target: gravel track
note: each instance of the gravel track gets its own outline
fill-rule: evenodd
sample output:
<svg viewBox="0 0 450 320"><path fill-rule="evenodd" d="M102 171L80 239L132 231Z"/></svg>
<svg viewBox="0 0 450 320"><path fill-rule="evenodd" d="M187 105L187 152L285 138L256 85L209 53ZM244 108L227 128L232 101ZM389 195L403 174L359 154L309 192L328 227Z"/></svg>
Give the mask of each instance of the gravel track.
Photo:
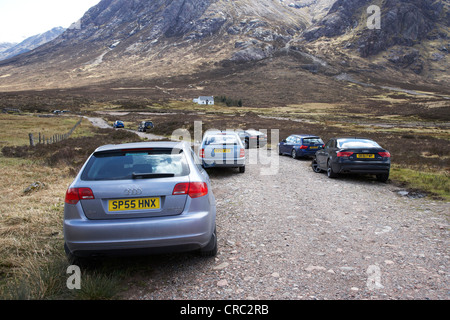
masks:
<svg viewBox="0 0 450 320"><path fill-rule="evenodd" d="M399 189L389 184L380 183L369 177L347 177L332 179L312 171L309 160L296 160L275 155L279 162L279 172L275 175L261 175L261 164L247 165L246 173L241 174L235 169L209 169L217 204L217 225L219 252L215 258L200 258L193 254L171 254L154 256L144 261L146 270L131 276L128 291L122 296L126 299L175 300L254 300L367 299L435 299L446 300L450 298L449 278L448 223L449 203L428 199L412 199L398 195Z"/></svg>
<svg viewBox="0 0 450 320"><path fill-rule="evenodd" d="M84 117L87 119L91 122L93 126L104 129L107 128L113 128L109 123L102 118L98 117ZM139 132L134 130L126 129L117 129L120 130L126 130L134 133L143 138L146 138L150 140L162 140L166 138L161 136L160 136L149 133L143 132Z"/></svg>

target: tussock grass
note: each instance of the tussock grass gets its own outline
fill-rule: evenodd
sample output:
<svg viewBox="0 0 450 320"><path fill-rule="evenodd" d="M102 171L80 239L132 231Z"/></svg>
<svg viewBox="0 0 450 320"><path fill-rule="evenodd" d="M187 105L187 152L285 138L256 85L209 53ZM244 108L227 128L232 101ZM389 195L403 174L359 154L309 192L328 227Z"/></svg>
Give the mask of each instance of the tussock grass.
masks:
<svg viewBox="0 0 450 320"><path fill-rule="evenodd" d="M69 132L75 125L79 121L79 117L71 116L40 117L30 114L20 115L4 114L0 114L0 136L0 147L7 146L14 146L29 145L29 133L33 134L37 144L38 142L39 133L48 138L56 134L64 134ZM81 128L74 133L74 137L81 136L87 136L91 135L91 131L89 129L88 122L85 118L82 123Z"/></svg>
<svg viewBox="0 0 450 320"><path fill-rule="evenodd" d="M69 174L68 168L63 169L44 166L35 161L18 159L14 159L14 165L10 160L0 155L0 164L3 182L0 188L0 234L0 256L2 257L0 265L0 273L5 273L9 271L4 269L5 265L13 268L20 268L29 254L43 257L50 253L54 252L55 244L62 240L62 230L61 232L65 191L73 178ZM44 186L28 195L23 192L30 184L37 181L43 182Z"/></svg>
<svg viewBox="0 0 450 320"><path fill-rule="evenodd" d="M124 273L118 271L110 273L106 273L101 270L99 271L92 271L82 276L81 289L73 291L72 293L75 299L84 300L107 300L115 298L117 294L119 294L122 287L122 281Z"/></svg>
<svg viewBox="0 0 450 320"><path fill-rule="evenodd" d="M99 273L99 270L91 271L87 270L82 279L83 283L82 290L69 290L66 285L68 276L66 272L69 263L64 254L63 221L65 192L82 164L95 149L103 144L139 141L139 137L126 131L105 129L101 130L81 126L75 133L73 138L55 144L32 147L24 145L14 139L10 146L3 147L0 157L0 167L3 182L0 186L0 255L0 299L26 300L57 299L111 299L117 292L121 278L113 273ZM29 185L39 181L41 187L27 193L23 192Z"/></svg>
<svg viewBox="0 0 450 320"><path fill-rule="evenodd" d="M450 201L450 176L448 172L443 172L421 171L415 170L408 168L402 168L398 166L393 166L390 175L392 179L401 184L406 186L407 188L416 189L427 192L428 193L435 197L441 198L447 201Z"/></svg>
<svg viewBox="0 0 450 320"><path fill-rule="evenodd" d="M0 166L2 173L3 182L0 186L0 246L0 298L7 299L45 299L57 294L58 281L55 269L61 270L61 251L63 247L62 220L63 216L63 207L65 192L72 178L68 173L68 168L62 169L51 168L47 166L42 166L39 162L25 159L10 159L0 156ZM42 182L45 186L26 195L23 191L27 186L36 181Z"/></svg>

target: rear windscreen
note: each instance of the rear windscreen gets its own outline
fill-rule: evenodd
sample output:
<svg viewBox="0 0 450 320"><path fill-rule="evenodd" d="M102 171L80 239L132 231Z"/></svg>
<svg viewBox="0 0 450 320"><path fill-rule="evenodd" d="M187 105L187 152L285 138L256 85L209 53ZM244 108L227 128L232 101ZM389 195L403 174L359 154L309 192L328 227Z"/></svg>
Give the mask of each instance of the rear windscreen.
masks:
<svg viewBox="0 0 450 320"><path fill-rule="evenodd" d="M323 144L323 141L319 138L304 138L303 141L304 144Z"/></svg>
<svg viewBox="0 0 450 320"><path fill-rule="evenodd" d="M371 140L366 140L360 139L362 140L356 139L346 139L344 140L339 140L338 143L338 148L381 148L377 143Z"/></svg>
<svg viewBox="0 0 450 320"><path fill-rule="evenodd" d="M184 176L190 173L189 167L184 154L181 150L167 149L151 149L153 150L103 152L94 154L89 161L82 174L81 179L88 181L115 180L133 179L139 177L154 177L154 178L166 176Z"/></svg>
<svg viewBox="0 0 450 320"><path fill-rule="evenodd" d="M223 144L230 145L236 145L238 142L236 136L226 135L214 135L216 136L211 136L206 138L205 143L205 145L225 145Z"/></svg>

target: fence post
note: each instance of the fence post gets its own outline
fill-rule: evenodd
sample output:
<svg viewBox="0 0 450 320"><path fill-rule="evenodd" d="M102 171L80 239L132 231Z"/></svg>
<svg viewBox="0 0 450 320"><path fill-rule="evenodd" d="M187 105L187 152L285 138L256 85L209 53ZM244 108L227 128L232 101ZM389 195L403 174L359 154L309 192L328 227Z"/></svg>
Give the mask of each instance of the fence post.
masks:
<svg viewBox="0 0 450 320"><path fill-rule="evenodd" d="M39 144L49 145L50 144L60 142L69 138L73 133L77 127L81 124L83 119L80 119L76 124L68 133L60 134L54 134L54 135L47 138L46 138L44 134L41 134L41 132L39 132ZM35 145L34 138L32 133L29 134L30 145L34 147Z"/></svg>
<svg viewBox="0 0 450 320"><path fill-rule="evenodd" d="M30 146L34 147L35 145L33 135L31 132L29 135Z"/></svg>

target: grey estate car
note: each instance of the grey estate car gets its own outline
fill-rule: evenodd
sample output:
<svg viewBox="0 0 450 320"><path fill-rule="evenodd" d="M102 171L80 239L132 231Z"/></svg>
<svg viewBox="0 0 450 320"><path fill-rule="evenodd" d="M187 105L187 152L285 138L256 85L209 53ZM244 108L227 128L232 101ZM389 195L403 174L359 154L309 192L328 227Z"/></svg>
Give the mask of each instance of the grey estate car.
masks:
<svg viewBox="0 0 450 320"><path fill-rule="evenodd" d="M181 251L197 251L204 256L214 256L217 252L217 241L215 225L216 213L215 197L212 192L210 179L188 143L180 142L143 142L118 145L109 145L98 148L88 159L66 193L64 215L64 227L65 249L69 259L125 253L139 254Z"/></svg>

